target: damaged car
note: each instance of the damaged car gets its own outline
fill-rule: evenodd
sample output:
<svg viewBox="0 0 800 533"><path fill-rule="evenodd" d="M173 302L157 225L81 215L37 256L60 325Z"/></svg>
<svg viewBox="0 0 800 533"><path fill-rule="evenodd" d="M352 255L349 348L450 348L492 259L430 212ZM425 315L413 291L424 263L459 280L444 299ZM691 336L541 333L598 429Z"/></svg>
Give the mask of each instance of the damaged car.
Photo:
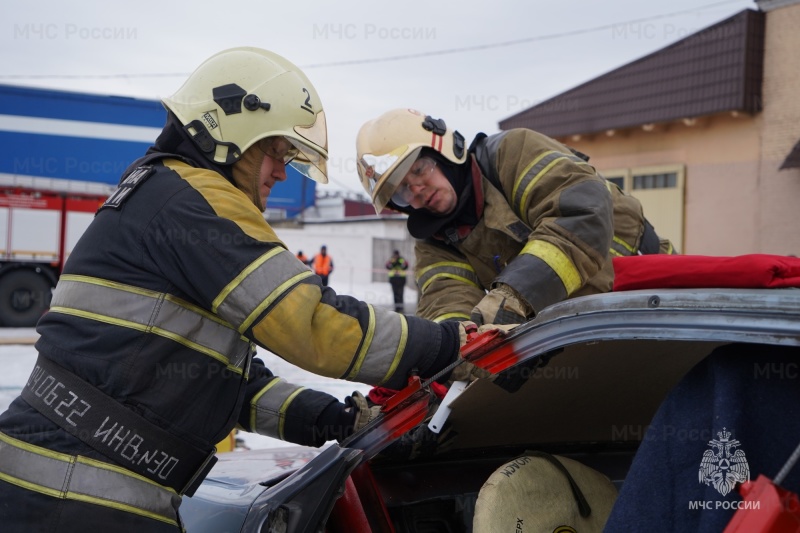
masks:
<svg viewBox="0 0 800 533"><path fill-rule="evenodd" d="M577 298L553 305L506 334L484 334L466 345L462 357L492 373L494 377L452 386L443 400L438 398L429 384L415 379L383 405L382 415L341 444L333 443L321 450L298 447L224 454L193 497L185 499L180 511L188 532L384 532L601 531L632 468L634 457L649 437L653 418L665 398L691 369L721 347L739 345L767 352L776 348L800 355L800 291L794 288L726 289L638 289ZM708 452L691 458L701 476L689 482L702 484L702 461L724 458L723 448L735 453L731 438L710 428L697 441ZM774 473L750 472L748 479Z"/></svg>

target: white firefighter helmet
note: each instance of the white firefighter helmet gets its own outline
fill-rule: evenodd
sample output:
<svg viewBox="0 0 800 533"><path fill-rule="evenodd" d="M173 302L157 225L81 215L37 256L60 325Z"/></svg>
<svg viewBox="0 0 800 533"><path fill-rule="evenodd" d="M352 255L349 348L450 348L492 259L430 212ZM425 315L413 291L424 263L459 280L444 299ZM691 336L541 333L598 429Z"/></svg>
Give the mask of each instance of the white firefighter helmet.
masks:
<svg viewBox="0 0 800 533"><path fill-rule="evenodd" d="M383 211L423 148L429 148L438 152L446 159L456 164L466 162L467 154L464 138L461 134L447 127L443 120L433 118L415 110L403 108L389 111L363 125L357 135L357 167L362 186L370 196L377 213Z"/></svg>
<svg viewBox="0 0 800 533"><path fill-rule="evenodd" d="M216 163L226 165L235 163L249 147L265 137L282 136L297 149L297 156L290 164L306 176L322 183L327 183L327 129L324 110L315 88L306 76L297 66L275 53L252 47L240 47L219 52L201 64L174 95L162 100L163 104L176 115L206 157Z"/></svg>

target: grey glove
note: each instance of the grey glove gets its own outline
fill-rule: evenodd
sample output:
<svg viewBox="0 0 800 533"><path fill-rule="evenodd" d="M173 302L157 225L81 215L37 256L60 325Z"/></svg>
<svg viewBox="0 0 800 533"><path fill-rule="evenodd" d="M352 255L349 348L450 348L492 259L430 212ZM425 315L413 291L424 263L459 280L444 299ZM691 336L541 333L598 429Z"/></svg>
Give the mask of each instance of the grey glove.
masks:
<svg viewBox="0 0 800 533"><path fill-rule="evenodd" d="M470 319L478 325L489 324L518 324L526 321L528 316L532 316L535 312L530 306L511 286L504 284L499 284L494 288L473 308Z"/></svg>
<svg viewBox="0 0 800 533"><path fill-rule="evenodd" d="M373 405L371 406L366 397L358 391L354 391L350 397L345 402L357 410L354 426L354 432L357 432L377 417L381 409L381 405Z"/></svg>

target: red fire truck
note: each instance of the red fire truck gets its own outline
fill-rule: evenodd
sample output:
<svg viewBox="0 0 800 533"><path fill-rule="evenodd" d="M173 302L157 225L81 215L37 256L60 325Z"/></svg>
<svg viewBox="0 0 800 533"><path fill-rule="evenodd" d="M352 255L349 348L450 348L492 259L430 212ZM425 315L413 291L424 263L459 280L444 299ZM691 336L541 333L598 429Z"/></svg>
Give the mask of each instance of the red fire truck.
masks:
<svg viewBox="0 0 800 533"><path fill-rule="evenodd" d="M159 101L133 98L0 85L0 327L32 327L48 307L52 291L71 250L92 219L94 212L115 187L124 170L153 144L165 122L166 112ZM315 193L314 185L289 168L287 181L270 198L271 205L292 217L314 203Z"/></svg>
<svg viewBox="0 0 800 533"><path fill-rule="evenodd" d="M0 237L0 315L3 325L20 327L32 325L49 306L52 286L54 287L66 259L80 236L85 230L99 205L104 201L105 195L48 192L21 188L5 188L0 191L0 226L7 229Z"/></svg>
<svg viewBox="0 0 800 533"><path fill-rule="evenodd" d="M113 189L123 171L153 143L165 121L165 112L159 101L0 85L0 327L32 327L49 305L52 290L72 249L92 219L95 211Z"/></svg>

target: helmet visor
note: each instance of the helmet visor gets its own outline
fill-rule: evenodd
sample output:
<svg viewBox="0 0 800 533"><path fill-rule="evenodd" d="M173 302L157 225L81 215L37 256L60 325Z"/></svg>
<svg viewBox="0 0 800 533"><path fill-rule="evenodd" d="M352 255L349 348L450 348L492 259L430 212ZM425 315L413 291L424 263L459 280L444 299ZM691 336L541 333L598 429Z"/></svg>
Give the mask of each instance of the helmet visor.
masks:
<svg viewBox="0 0 800 533"><path fill-rule="evenodd" d="M323 156L319 153L294 139L286 137L296 149L297 153L296 157L288 163L291 166L301 174L313 180L324 184L328 183L327 172L327 156Z"/></svg>
<svg viewBox="0 0 800 533"><path fill-rule="evenodd" d="M307 177L323 184L328 182L327 173L327 161L328 155L327 130L325 114L322 110L316 116L314 123L309 126L294 126L294 130L298 137L286 137L298 151L297 157L289 164L296 170Z"/></svg>
<svg viewBox="0 0 800 533"><path fill-rule="evenodd" d="M298 125L294 126L294 131L301 137L309 143L316 146L320 147L326 154L328 150L327 129L325 113L323 110L316 114L314 123L308 126L302 126Z"/></svg>
<svg viewBox="0 0 800 533"><path fill-rule="evenodd" d="M408 147L404 145L390 153L378 156L364 153L358 163L359 175L365 190L369 191L376 209L380 211L387 205L390 200L394 200L393 196L402 182L411 167L417 159L422 147L418 147L407 153ZM408 202L396 204L400 207L406 207Z"/></svg>

